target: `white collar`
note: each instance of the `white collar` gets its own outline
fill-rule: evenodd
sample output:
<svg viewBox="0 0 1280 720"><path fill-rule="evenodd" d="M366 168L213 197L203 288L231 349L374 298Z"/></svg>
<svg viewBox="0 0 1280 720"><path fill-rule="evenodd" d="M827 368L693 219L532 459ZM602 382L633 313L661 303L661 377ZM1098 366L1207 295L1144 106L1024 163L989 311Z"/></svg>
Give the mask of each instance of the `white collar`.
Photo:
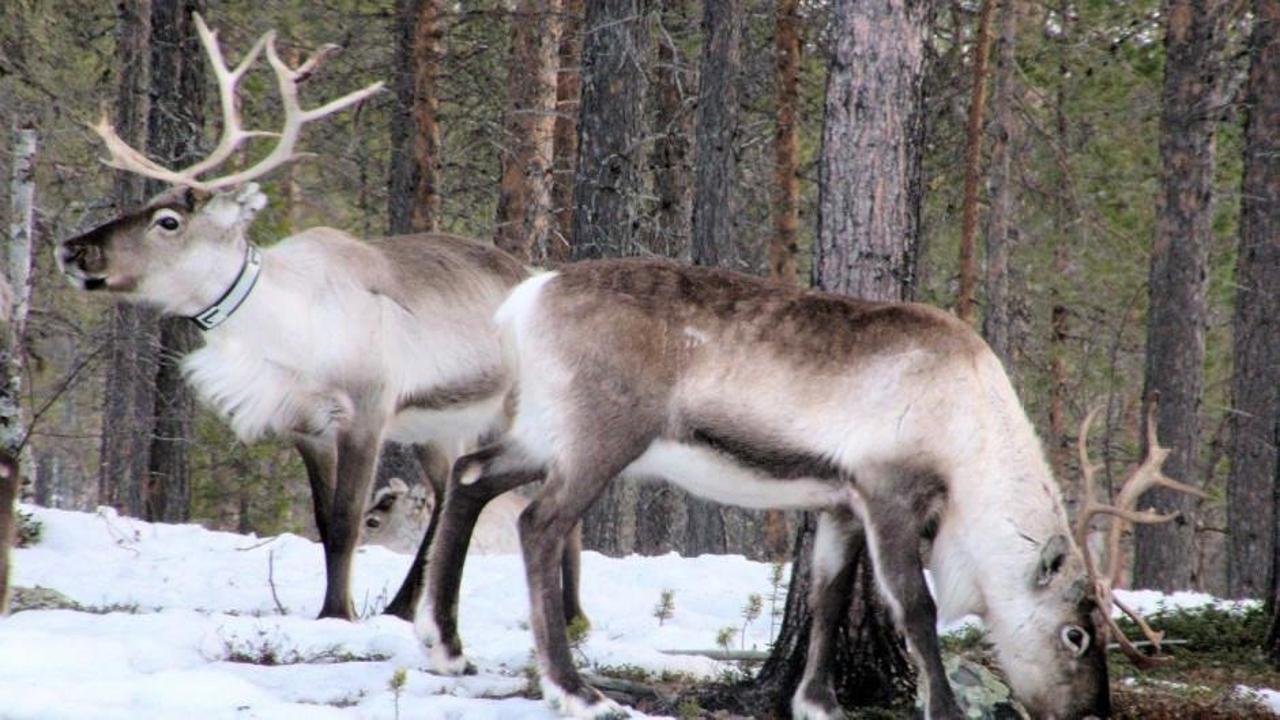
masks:
<svg viewBox="0 0 1280 720"><path fill-rule="evenodd" d="M252 243L248 243L244 261L239 273L234 282L220 298L208 307L189 318L202 330L208 331L223 323L241 306L255 285L262 268L261 252Z"/></svg>

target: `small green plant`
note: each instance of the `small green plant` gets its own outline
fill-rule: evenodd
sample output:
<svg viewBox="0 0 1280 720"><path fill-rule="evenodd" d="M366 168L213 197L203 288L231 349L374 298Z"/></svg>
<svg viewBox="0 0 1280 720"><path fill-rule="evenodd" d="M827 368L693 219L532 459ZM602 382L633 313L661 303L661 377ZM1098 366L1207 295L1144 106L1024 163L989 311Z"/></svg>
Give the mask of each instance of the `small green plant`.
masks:
<svg viewBox="0 0 1280 720"><path fill-rule="evenodd" d="M655 606L653 612L653 616L658 619L660 626L673 617L674 609L674 591L669 589L663 589L660 594L660 600Z"/></svg>
<svg viewBox="0 0 1280 720"><path fill-rule="evenodd" d="M759 618L763 608L763 597L757 593L753 593L748 596L747 602L744 606L741 612L744 621L740 635L740 648L745 650L746 637L748 626L757 619Z"/></svg>
<svg viewBox="0 0 1280 720"><path fill-rule="evenodd" d="M580 616L575 618L566 626L566 634L571 651L575 653L580 664L586 664L586 658L582 648L590 634L590 622L584 617Z"/></svg>
<svg viewBox="0 0 1280 720"><path fill-rule="evenodd" d="M407 672L405 668L401 667L396 669L393 673L388 683L389 688L393 694L394 700L394 715L396 720L400 719L400 700L405 687L407 684Z"/></svg>
<svg viewBox="0 0 1280 720"><path fill-rule="evenodd" d="M784 576L784 566L782 562L773 562L770 569L770 623L769 638L775 637L776 624L784 609L780 605L780 601L785 599L786 589L786 584Z"/></svg>
<svg viewBox="0 0 1280 720"><path fill-rule="evenodd" d="M732 641L738 632L737 628L732 626L726 626L717 631L716 638L716 645L728 653L731 649Z"/></svg>
<svg viewBox="0 0 1280 720"><path fill-rule="evenodd" d="M21 548L30 547L39 543L42 537L43 525L41 521L35 518L34 514L17 509L17 532L16 547Z"/></svg>
<svg viewBox="0 0 1280 720"><path fill-rule="evenodd" d="M686 699L680 703L676 711L677 717L681 720L695 720L703 715L703 709L696 700L690 699Z"/></svg>

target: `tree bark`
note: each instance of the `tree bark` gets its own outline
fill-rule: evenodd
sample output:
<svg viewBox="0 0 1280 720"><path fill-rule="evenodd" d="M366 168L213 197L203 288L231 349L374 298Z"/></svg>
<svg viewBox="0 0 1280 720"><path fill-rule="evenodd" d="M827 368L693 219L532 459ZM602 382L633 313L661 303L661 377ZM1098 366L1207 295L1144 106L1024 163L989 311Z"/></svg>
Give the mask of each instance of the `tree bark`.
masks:
<svg viewBox="0 0 1280 720"><path fill-rule="evenodd" d="M791 284L799 282L797 265L800 221L799 214L798 139L797 131L799 102L798 87L801 57L801 23L799 15L799 0L778 0L776 10L775 43L776 125L774 144L773 233L768 250L769 275L772 279Z"/></svg>
<svg viewBox="0 0 1280 720"><path fill-rule="evenodd" d="M562 0L562 17L559 50L556 96L556 114L553 131L554 161L552 188L552 203L556 222L553 235L548 245L547 258L549 265L567 261L571 254L571 241L574 218L573 198L577 157L577 118L579 113L582 81L581 68L581 53L583 41L583 0Z"/></svg>
<svg viewBox="0 0 1280 720"><path fill-rule="evenodd" d="M663 0L660 18L663 31L657 39L657 62L653 72L654 84L653 88L655 139L650 163L653 170L654 193L657 199L651 238L646 243L653 253L667 257L687 257L690 250L692 227L691 139L694 113L689 110L696 75L679 43L687 32L690 24L690 9L687 0Z"/></svg>
<svg viewBox="0 0 1280 720"><path fill-rule="evenodd" d="M1010 375L1014 372L1013 319L1009 289L1009 257L1019 238L1014 179L1011 172L1012 154L1021 143L1022 129L1014 110L1015 84L1015 51L1019 19L1018 0L1003 0L1000 4L1000 23L992 103L994 114L994 137L992 142L989 177L990 206L986 233L985 310L983 317L983 335Z"/></svg>
<svg viewBox="0 0 1280 720"><path fill-rule="evenodd" d="M156 348L158 344L158 315L153 309L118 302L109 311L109 335L100 456L99 503L111 505L123 514L140 517L145 513L145 484L150 468L150 448L154 425L156 364ZM150 88L151 0L123 0L119 5L116 58L119 75L114 123L118 135L133 147L146 147ZM116 172L113 195L118 208L124 212L145 200L143 178L124 172Z"/></svg>
<svg viewBox="0 0 1280 720"><path fill-rule="evenodd" d="M1280 0L1254 0L1254 26L1250 43L1251 59L1246 98L1246 123L1234 325L1234 351L1231 459L1227 491L1228 540L1228 588L1231 597L1265 598L1276 550L1273 537L1278 517L1273 506L1278 459L1274 422L1280 415Z"/></svg>
<svg viewBox="0 0 1280 720"><path fill-rule="evenodd" d="M393 234L438 231L441 211L440 184L441 135L438 122L439 106L438 80L442 58L442 0L398 0L396 30L398 50L395 81L398 103L391 125L392 145L388 197L389 231Z"/></svg>
<svg viewBox="0 0 1280 720"><path fill-rule="evenodd" d="M741 60L741 44L744 22L744 0L722 0L703 3L703 50L699 70L698 104L695 123L695 150L696 154L691 256L693 263L699 265L733 267L737 254L733 241L734 185L736 169L735 137L738 125Z"/></svg>
<svg viewBox="0 0 1280 720"><path fill-rule="evenodd" d="M520 0L511 17L512 38L508 84L508 106L496 224L495 245L525 261L546 257L551 228L553 151L559 41L560 0Z"/></svg>
<svg viewBox="0 0 1280 720"><path fill-rule="evenodd" d="M151 103L148 126L148 146L151 156L167 167L181 167L194 163L201 155L199 144L204 123L205 72L203 54L192 18L193 13L205 11L203 0L153 0L151 19ZM155 381L154 429L149 450L149 470L144 499L144 517L151 521L182 522L190 518L190 479L189 452L195 403L191 389L183 379L178 360L197 346L196 332L185 318L170 317L159 320L159 351ZM148 194L159 192L166 186L149 182Z"/></svg>
<svg viewBox="0 0 1280 720"><path fill-rule="evenodd" d="M977 34L973 54L973 73L967 129L962 214L962 233L960 243L959 272L959 286L955 310L959 318L969 324L975 323L976 309L977 267L976 238L978 215L978 195L986 98L986 81L990 43L990 29L996 0L981 0Z"/></svg>
<svg viewBox="0 0 1280 720"><path fill-rule="evenodd" d="M643 177L645 120L646 70L649 55L648 0L595 0L586 4L585 33L582 55L582 85L578 129L578 158L575 174L572 260L637 255L643 251L638 232L644 186Z"/></svg>
<svg viewBox="0 0 1280 720"><path fill-rule="evenodd" d="M30 304L30 286L34 224L35 160L37 145L36 131L29 127L15 126L13 133L13 153L7 250L0 279L0 616L7 614L9 607L10 551L16 539L15 505L25 476L33 471L30 462L23 462L24 454L30 457L30 450L23 447L27 430L22 415L20 399L23 359L23 335L26 317Z"/></svg>
<svg viewBox="0 0 1280 720"><path fill-rule="evenodd" d="M932 4L919 0L837 0L833 6L833 51L826 87L819 187L819 226L812 280L817 288L873 300L900 301L912 297L921 213L924 110L922 87L926 35L932 22ZM883 702L906 691L912 676L903 648L876 593L865 549L853 555L852 603L838 631L836 679L838 696L845 705ZM772 696L782 713L803 671L811 616L808 604L815 521L806 517L797 545L781 636L757 679L757 688Z"/></svg>
<svg viewBox="0 0 1280 720"><path fill-rule="evenodd" d="M1167 0L1166 57L1162 99L1160 146L1162 161L1161 186L1151 260L1144 397L1159 396L1157 430L1162 443L1173 450L1163 469L1169 477L1195 484L1199 441L1199 407L1202 395L1206 310L1205 296L1208 248L1212 238L1212 188L1215 154L1215 132L1220 101L1219 83L1225 0ZM1134 586L1170 591L1196 587L1194 519L1195 500L1187 495L1158 487L1139 502L1162 513L1182 512L1175 522L1156 525L1139 525L1135 532Z"/></svg>

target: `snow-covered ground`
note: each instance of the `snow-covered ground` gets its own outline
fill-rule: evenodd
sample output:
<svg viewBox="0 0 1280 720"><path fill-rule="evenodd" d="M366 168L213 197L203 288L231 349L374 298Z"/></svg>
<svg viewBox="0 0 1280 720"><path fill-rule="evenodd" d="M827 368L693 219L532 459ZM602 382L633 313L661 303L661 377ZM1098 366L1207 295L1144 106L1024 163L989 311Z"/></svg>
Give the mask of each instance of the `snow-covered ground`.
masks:
<svg viewBox="0 0 1280 720"><path fill-rule="evenodd" d="M467 566L460 609L461 637L480 674L459 679L427 673L424 655L408 623L375 614L358 624L316 619L323 590L322 553L319 545L291 534L267 539L204 530L198 526L152 524L119 517L107 509L94 514L25 507L43 524L43 540L35 547L16 551L14 584L55 589L96 612L57 610L21 612L0 620L0 718L83 718L96 720L158 718L553 718L540 702L521 698L531 648L526 591L518 556L471 557ZM752 593L763 595L764 611L732 645L764 649L770 640L770 566L735 556L629 558L620 560L584 553L582 600L594 626L579 652L586 664L676 671L698 676L715 676L726 668L705 658L663 654L661 650L714 648L721 628L743 629L742 610ZM352 591L358 608L371 612L395 592L410 558L370 545L357 555ZM1203 594L1122 593L1127 603L1145 610L1216 602ZM674 590L673 616L660 626L653 613L663 590ZM388 684L402 667L408 679L398 697ZM276 664L245 662L270 656Z"/></svg>

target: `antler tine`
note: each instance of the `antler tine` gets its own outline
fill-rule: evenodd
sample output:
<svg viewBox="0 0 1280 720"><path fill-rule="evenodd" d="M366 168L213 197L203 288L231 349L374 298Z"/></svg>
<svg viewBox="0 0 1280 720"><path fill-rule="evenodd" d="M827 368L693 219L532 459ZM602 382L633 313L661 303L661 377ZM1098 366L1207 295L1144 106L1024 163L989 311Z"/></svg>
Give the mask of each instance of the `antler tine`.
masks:
<svg viewBox="0 0 1280 720"><path fill-rule="evenodd" d="M285 125L278 135L279 140L271 152L256 164L238 173L210 180L205 183L211 190L233 186L258 177L295 158L294 151L302 126L308 122L342 110L361 101L382 90L384 83L378 82L311 110L302 110L297 94L297 85L311 74L321 62L336 50L338 46L324 45L297 69L290 68L279 56L275 44L274 34L270 32L266 38L266 56L277 77L277 84L285 114Z"/></svg>
<svg viewBox="0 0 1280 720"><path fill-rule="evenodd" d="M1087 414L1080 426L1077 439L1077 449L1083 484L1084 505L1079 514L1076 529L1076 543L1081 549L1089 576L1094 579L1098 577L1088 545L1089 526L1094 515L1105 511L1105 507L1096 501L1094 477L1098 466L1092 464L1088 454L1087 443L1092 422L1102 408L1095 406Z"/></svg>
<svg viewBox="0 0 1280 720"><path fill-rule="evenodd" d="M274 36L274 31L268 31L259 38L234 69L229 69L220 48L215 31L210 30L199 13L193 13L196 29L213 69L217 83L222 110L223 132L218 144L208 157L182 170L181 174L193 179L226 161L247 138L274 135L266 132L244 130L241 125L236 93L236 87L241 79ZM201 184L206 189L210 189L206 184Z"/></svg>

